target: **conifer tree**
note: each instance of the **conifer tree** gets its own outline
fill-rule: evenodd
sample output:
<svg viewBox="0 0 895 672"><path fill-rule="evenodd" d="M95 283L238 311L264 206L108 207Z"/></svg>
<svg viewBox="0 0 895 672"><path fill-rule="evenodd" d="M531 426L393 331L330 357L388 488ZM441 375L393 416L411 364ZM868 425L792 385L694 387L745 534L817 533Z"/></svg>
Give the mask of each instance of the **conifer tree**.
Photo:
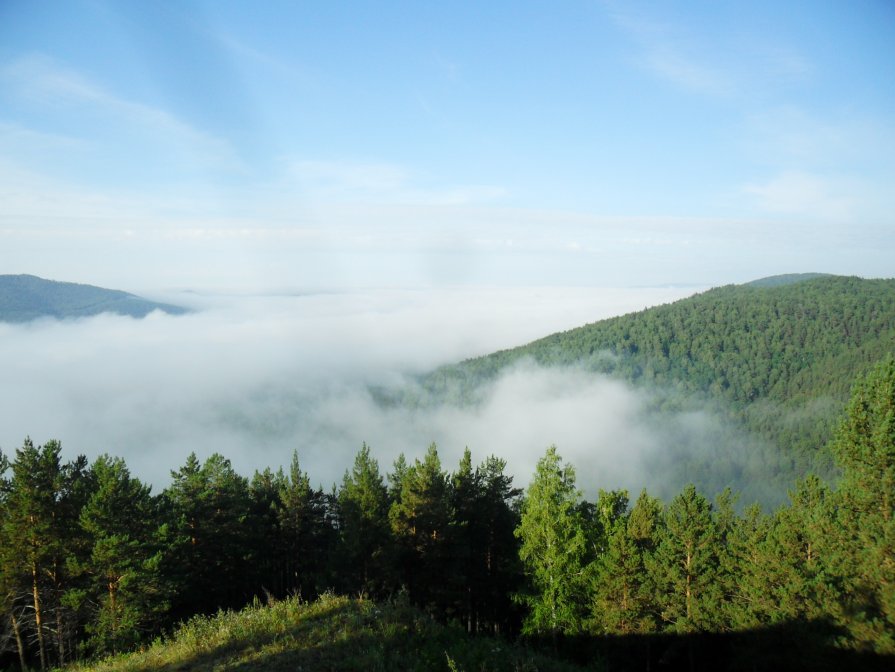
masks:
<svg viewBox="0 0 895 672"><path fill-rule="evenodd" d="M157 540L158 512L149 487L132 477L123 460L102 455L94 463L90 471L94 484L93 492L80 511L79 520L90 550L84 561L76 564L80 573L87 576L87 589L76 592L82 595L91 613L86 627L91 649L97 653L109 653L129 648L136 644L167 607L166 598L159 575L160 553Z"/></svg>
<svg viewBox="0 0 895 672"><path fill-rule="evenodd" d="M835 558L840 575L850 577L844 596L846 613L850 614L848 625L857 641L883 653L895 653L895 357L889 355L866 376L856 382L844 419L838 429L833 444L834 452L843 475L837 498L841 503L840 536L838 548L852 550Z"/></svg>
<svg viewBox="0 0 895 672"><path fill-rule="evenodd" d="M351 592L363 591L377 597L385 596L394 587L393 546L389 521L389 505L388 490L380 473L378 463L371 455L369 447L364 443L356 456L351 472L346 472L337 496L340 540L340 561L343 585Z"/></svg>
<svg viewBox="0 0 895 672"><path fill-rule="evenodd" d="M285 488L285 475L281 468L275 472L268 468L260 472L256 471L249 485L250 509L246 534L251 538L250 563L255 596L262 592L273 597L281 597L286 594L285 579L283 575L284 556L279 516L281 490Z"/></svg>
<svg viewBox="0 0 895 672"><path fill-rule="evenodd" d="M555 446L551 446L539 461L522 505L520 522L515 532L521 543L520 554L530 586L529 590L519 594L519 600L529 608L522 630L529 634L549 634L554 637L561 633L576 633L582 628L585 586L584 561L586 550L586 539L578 506L581 495L575 486L575 470L570 464L563 464Z"/></svg>
<svg viewBox="0 0 895 672"><path fill-rule="evenodd" d="M31 618L29 629L36 642L41 669L46 669L53 660L60 665L66 663L72 631L76 626L63 601L63 595L71 586L66 559L78 556L77 513L85 491L84 475L86 460L82 457L64 465L60 460L61 444L52 440L38 448L27 438L22 448L17 450L5 501L5 516L2 522L4 543L0 551L0 564L4 568L5 582L11 589L18 603L24 606L26 599Z"/></svg>
<svg viewBox="0 0 895 672"><path fill-rule="evenodd" d="M767 579L770 560L767 550L767 541L771 528L771 518L763 514L759 505L755 504L747 508L728 537L728 554L737 569L734 589L727 606L727 620L734 629L756 628L771 622L766 615L773 610L774 598L768 589Z"/></svg>
<svg viewBox="0 0 895 672"><path fill-rule="evenodd" d="M169 549L165 559L166 574L174 580L176 588L172 604L173 617L182 618L219 609L240 606L251 594L254 588L247 585L249 552L245 530L250 504L247 480L234 471L229 460L218 454L212 454L201 466L195 454L191 454L182 468L172 474L172 484L164 493L170 519Z"/></svg>
<svg viewBox="0 0 895 672"><path fill-rule="evenodd" d="M284 549L286 584L287 591L312 599L329 586L327 574L331 540L326 498L323 492L312 488L308 474L300 468L298 454L294 451L287 478L283 481L279 496L280 500L278 514L280 532Z"/></svg>
<svg viewBox="0 0 895 672"><path fill-rule="evenodd" d="M479 551L484 540L482 521L478 518L477 511L481 495L479 472L473 469L470 450L466 447L457 470L452 475L450 481L450 493L452 518L447 542L450 546L449 553L451 557L452 570L449 578L454 582L450 589L453 594L452 614L463 623L469 632L474 631L477 611L477 589L482 582L482 565L479 561Z"/></svg>
<svg viewBox="0 0 895 672"><path fill-rule="evenodd" d="M644 489L629 514L618 517L610 529L606 550L597 561L593 581L592 623L596 631L601 633L622 634L646 633L654 630L656 623L654 615L654 595L646 573L645 559L653 550L657 541L656 534L661 513L661 503L649 497Z"/></svg>
<svg viewBox="0 0 895 672"><path fill-rule="evenodd" d="M690 484L666 508L656 550L647 561L652 580L658 592L661 619L668 630L682 633L713 629L719 626L722 596L718 581L717 532L712 515L712 505Z"/></svg>
<svg viewBox="0 0 895 672"><path fill-rule="evenodd" d="M442 469L436 446L433 442L429 448L423 461L417 459L400 479L401 490L398 498L392 503L389 515L392 530L402 550L404 579L412 600L418 604L438 613L444 613L449 595L446 586L445 578L450 567L448 551L448 528L452 519L448 491L447 475Z"/></svg>
<svg viewBox="0 0 895 672"><path fill-rule="evenodd" d="M513 487L513 477L506 474L506 461L491 455L476 470L478 490L474 511L468 511L475 526L470 539L475 560L474 591L476 603L475 630L487 629L493 632L498 632L502 623L507 623L510 619L512 604L511 597L519 588L523 576L519 556L519 543L514 532L519 523L517 506L523 490Z"/></svg>

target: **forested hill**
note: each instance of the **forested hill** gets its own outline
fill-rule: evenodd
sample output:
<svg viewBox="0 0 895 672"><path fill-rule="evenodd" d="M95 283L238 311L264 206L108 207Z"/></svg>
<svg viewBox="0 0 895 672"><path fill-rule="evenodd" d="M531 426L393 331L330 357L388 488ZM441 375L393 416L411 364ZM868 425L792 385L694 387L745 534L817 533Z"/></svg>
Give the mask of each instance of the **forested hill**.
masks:
<svg viewBox="0 0 895 672"><path fill-rule="evenodd" d="M143 317L156 309L171 314L181 314L188 311L184 308L172 305L157 303L126 292L101 288L89 285L52 281L29 275L0 275L0 322L25 322L44 317L61 319L92 316L107 312L135 317Z"/></svg>
<svg viewBox="0 0 895 672"><path fill-rule="evenodd" d="M829 440L832 424L847 400L850 382L886 354L895 352L895 281L812 275L778 276L745 285L723 286L676 302L554 334L523 346L440 368L422 379L423 404L446 399L463 403L475 402L485 383L524 358L545 366L575 366L622 379L663 394L665 408L709 403L770 444L771 462L796 461L782 470L796 473L808 469L823 471L829 465L825 455L818 453Z"/></svg>
<svg viewBox="0 0 895 672"><path fill-rule="evenodd" d="M440 368L422 381L429 391L448 391L456 383L476 383L492 377L508 365L527 357L542 365L577 365L633 381L666 385L689 392L721 397L740 405L766 398L780 401L829 395L845 401L853 378L895 347L895 279L879 280L829 276L776 286L754 285L731 285L711 290L677 302L602 321L552 335L523 346Z"/></svg>

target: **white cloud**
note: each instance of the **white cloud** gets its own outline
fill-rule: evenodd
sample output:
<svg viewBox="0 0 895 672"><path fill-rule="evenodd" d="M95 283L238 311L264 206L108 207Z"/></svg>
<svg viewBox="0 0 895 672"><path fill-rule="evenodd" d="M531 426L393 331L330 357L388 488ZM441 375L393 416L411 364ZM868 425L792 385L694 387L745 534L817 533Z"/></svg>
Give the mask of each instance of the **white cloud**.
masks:
<svg viewBox="0 0 895 672"><path fill-rule="evenodd" d="M744 191L753 197L760 208L767 211L787 215L798 215L824 220L848 220L853 218L857 212L858 198L858 186L853 180L834 179L798 172L787 172L763 183L752 183L745 185Z"/></svg>
<svg viewBox="0 0 895 672"><path fill-rule="evenodd" d="M853 166L861 169L887 162L890 157L889 147L895 145L895 130L889 124L883 124L850 111L830 114L820 117L792 104L786 104L749 114L744 125L743 151L754 161L804 170L821 168L843 170Z"/></svg>

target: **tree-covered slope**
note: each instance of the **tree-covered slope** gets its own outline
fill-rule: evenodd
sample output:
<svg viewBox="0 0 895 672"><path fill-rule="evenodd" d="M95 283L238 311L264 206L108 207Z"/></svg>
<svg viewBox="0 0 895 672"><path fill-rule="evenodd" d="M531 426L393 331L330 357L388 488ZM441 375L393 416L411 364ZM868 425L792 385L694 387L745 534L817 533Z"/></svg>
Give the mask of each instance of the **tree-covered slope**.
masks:
<svg viewBox="0 0 895 672"><path fill-rule="evenodd" d="M156 309L171 314L181 314L187 312L183 307L158 303L122 291L106 289L88 285L47 280L29 275L0 275L0 322L25 322L44 317L61 319L93 316L107 312L135 317L143 317Z"/></svg>
<svg viewBox="0 0 895 672"><path fill-rule="evenodd" d="M809 468L825 472L831 463L823 449L829 439L833 421L844 406L851 381L888 353L895 352L895 279L876 280L821 275L815 276L785 276L745 285L724 286L669 304L606 320L545 337L527 345L441 368L421 379L422 403L444 400L474 404L485 385L507 367L526 359L543 366L573 366L622 379L658 394L659 403L666 411L709 405L769 444L768 453L760 459L787 482Z"/></svg>

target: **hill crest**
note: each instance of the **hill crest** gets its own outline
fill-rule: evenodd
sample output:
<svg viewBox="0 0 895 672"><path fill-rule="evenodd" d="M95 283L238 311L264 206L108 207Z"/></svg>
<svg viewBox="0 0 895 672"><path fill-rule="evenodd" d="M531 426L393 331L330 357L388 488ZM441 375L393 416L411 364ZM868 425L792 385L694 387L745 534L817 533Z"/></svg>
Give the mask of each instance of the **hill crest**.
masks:
<svg viewBox="0 0 895 672"><path fill-rule="evenodd" d="M0 275L0 322L23 323L42 318L68 319L93 316L108 313L141 318L156 310L175 315L183 314L190 311L183 307L155 302L130 293L83 284L50 280L27 274L13 275Z"/></svg>

